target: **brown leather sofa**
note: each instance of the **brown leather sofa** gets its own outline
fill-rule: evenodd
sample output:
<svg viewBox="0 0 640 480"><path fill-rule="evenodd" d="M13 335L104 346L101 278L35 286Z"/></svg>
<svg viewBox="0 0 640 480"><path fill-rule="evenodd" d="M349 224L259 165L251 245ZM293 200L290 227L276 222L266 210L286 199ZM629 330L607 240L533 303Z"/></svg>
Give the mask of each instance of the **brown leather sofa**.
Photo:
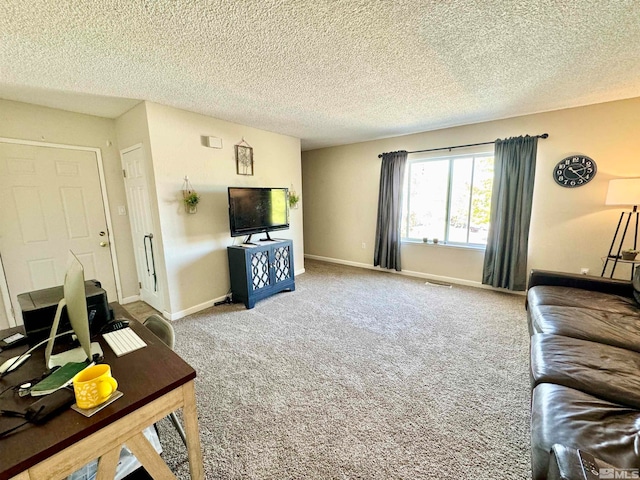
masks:
<svg viewBox="0 0 640 480"><path fill-rule="evenodd" d="M551 449L561 446L574 452L578 449L589 453L606 465L626 469L640 468L640 266L635 271L633 282L544 271L531 271L527 302L529 327L531 336L531 377L532 389L531 422L532 474L533 480L545 480L556 478L557 464ZM580 479L585 478L580 468L576 467L562 478ZM569 465L580 465L572 461Z"/></svg>

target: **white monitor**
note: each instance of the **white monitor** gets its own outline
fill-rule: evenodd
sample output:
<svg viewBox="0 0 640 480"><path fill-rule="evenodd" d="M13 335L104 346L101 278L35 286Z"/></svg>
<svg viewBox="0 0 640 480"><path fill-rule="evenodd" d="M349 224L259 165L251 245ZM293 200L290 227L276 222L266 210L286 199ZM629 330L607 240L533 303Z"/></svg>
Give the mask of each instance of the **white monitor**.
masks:
<svg viewBox="0 0 640 480"><path fill-rule="evenodd" d="M86 298L83 266L75 255L70 250L70 263L65 276L63 288L64 296L58 305L48 342L45 351L45 359L48 369L57 366L61 366L69 362L81 362L92 358L93 353L103 353L98 343L92 344L90 340L90 330ZM55 355L52 352L62 312L65 306L72 329L80 342L80 347Z"/></svg>

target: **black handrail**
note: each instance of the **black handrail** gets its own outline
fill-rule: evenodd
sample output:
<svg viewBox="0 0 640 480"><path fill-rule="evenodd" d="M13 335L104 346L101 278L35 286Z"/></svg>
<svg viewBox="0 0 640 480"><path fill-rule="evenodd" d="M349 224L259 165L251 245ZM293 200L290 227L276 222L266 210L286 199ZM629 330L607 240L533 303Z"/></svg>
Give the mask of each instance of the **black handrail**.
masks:
<svg viewBox="0 0 640 480"><path fill-rule="evenodd" d="M144 242L145 256L147 271L148 275L153 275L154 281L154 292L157 292L157 279L155 263L152 238L153 240L153 233L144 236ZM151 260L153 269L153 273L150 272L149 266L149 262L147 250L147 241L146 243L147 237L149 240L149 246L151 253Z"/></svg>

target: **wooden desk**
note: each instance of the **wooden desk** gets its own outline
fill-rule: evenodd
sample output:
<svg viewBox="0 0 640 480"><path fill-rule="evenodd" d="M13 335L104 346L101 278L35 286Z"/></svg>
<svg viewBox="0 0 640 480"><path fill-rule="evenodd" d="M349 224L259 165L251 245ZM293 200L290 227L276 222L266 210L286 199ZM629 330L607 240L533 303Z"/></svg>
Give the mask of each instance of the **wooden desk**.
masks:
<svg viewBox="0 0 640 480"><path fill-rule="evenodd" d="M178 409L183 410L191 479L204 479L202 458L197 419L194 384L196 371L136 320L129 324L149 346L118 358L100 335L99 340L104 352L104 362L111 365L112 373L124 395L91 418L87 418L70 409L52 418L42 426L29 425L0 440L0 480L10 479L21 480L62 479L92 460L99 458L97 480L110 480L114 478L121 447L125 443L153 478L176 478L142 433L144 429ZM20 368L0 379L0 390L38 376L44 371L44 352L42 347ZM35 400L31 397L20 398L9 390L0 399L0 409L24 408ZM24 420L0 417L0 432ZM25 350L25 346L0 352L0 362ZM115 306L117 317L123 316L121 307Z"/></svg>

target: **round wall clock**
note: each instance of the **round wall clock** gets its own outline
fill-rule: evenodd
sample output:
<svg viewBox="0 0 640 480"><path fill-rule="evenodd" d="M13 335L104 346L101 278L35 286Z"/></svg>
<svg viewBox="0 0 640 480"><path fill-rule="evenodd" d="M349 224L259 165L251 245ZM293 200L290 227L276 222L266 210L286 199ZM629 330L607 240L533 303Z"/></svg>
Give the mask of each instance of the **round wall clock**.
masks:
<svg viewBox="0 0 640 480"><path fill-rule="evenodd" d="M588 157L583 155L576 155L567 157L559 162L554 168L553 176L557 184L564 187L573 188L584 185L593 179L597 172L597 167L595 161Z"/></svg>

